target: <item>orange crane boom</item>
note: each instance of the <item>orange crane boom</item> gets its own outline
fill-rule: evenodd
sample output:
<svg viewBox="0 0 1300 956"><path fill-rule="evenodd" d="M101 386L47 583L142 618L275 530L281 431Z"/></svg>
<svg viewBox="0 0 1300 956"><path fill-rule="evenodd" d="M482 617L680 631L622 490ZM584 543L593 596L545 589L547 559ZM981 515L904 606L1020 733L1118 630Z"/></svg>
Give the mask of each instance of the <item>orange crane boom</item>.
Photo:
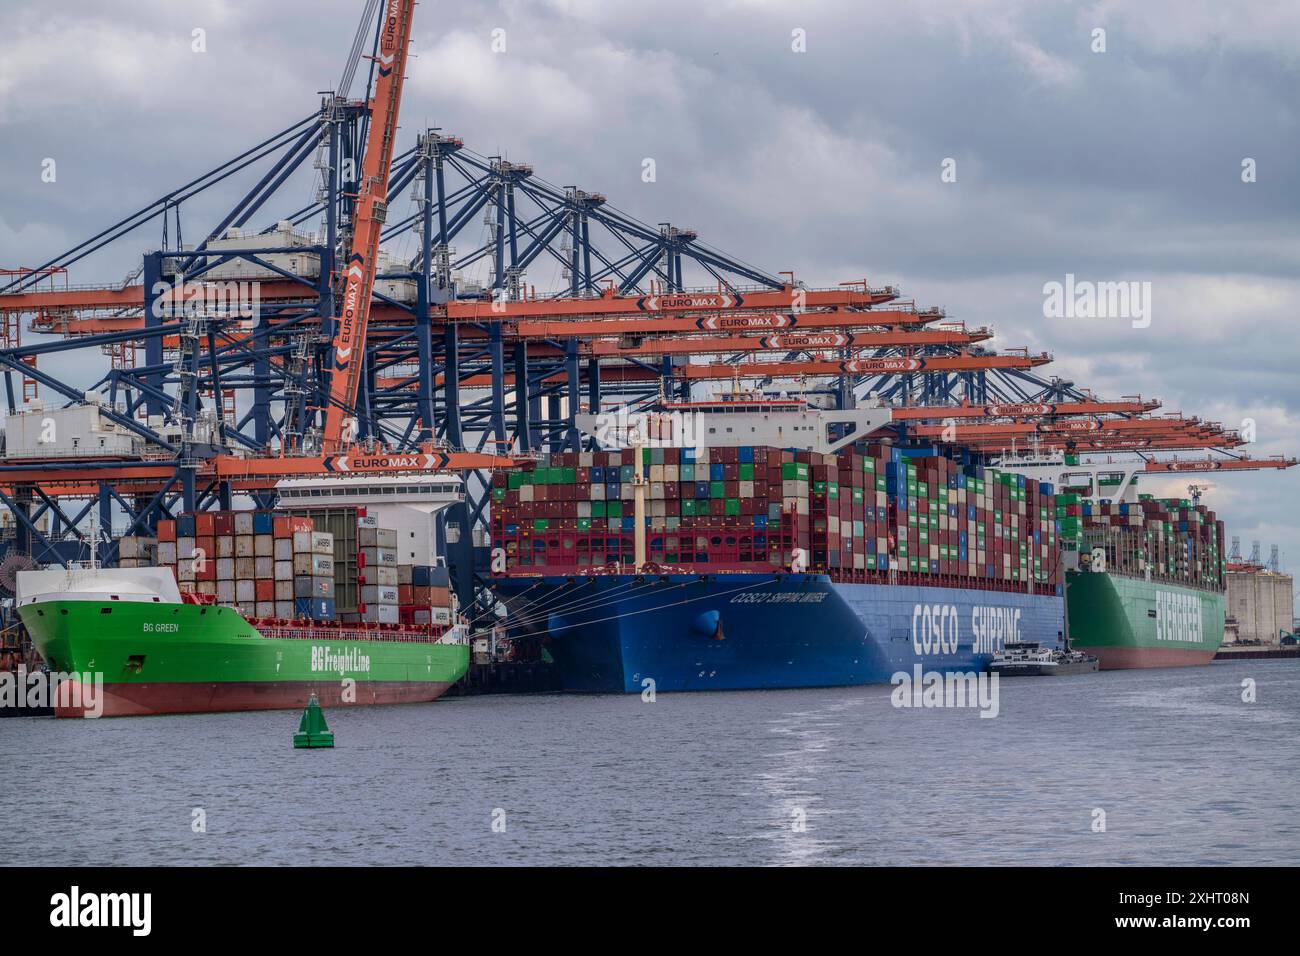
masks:
<svg viewBox="0 0 1300 956"><path fill-rule="evenodd" d="M1263 459L1243 458L1237 459L1215 459L1150 461L1146 462L1144 470L1148 472L1194 472L1201 471L1283 469L1295 466L1298 459L1279 456Z"/></svg>
<svg viewBox="0 0 1300 956"><path fill-rule="evenodd" d="M386 219L388 181L394 146L415 0L387 0L381 27L374 95L370 103L371 119L363 161L362 176L353 219L352 249L345 264L342 310L333 339L333 363L323 437L324 449L335 452L345 446L344 423L355 405L365 352L366 335L382 228Z"/></svg>
<svg viewBox="0 0 1300 956"><path fill-rule="evenodd" d="M1000 354L996 355L964 355L929 357L873 358L838 360L816 360L800 362L755 362L731 364L715 363L683 366L677 373L689 380L771 377L833 376L843 374L904 374L908 373L962 371L999 368L1031 368L1051 361L1046 354L1037 356Z"/></svg>

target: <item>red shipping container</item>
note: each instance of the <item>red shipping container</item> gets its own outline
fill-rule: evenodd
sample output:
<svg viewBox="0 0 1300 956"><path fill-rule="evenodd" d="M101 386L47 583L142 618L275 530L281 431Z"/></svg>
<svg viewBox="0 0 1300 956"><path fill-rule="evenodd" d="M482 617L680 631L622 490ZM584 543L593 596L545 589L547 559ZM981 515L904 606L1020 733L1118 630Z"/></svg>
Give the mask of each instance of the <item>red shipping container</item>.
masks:
<svg viewBox="0 0 1300 956"><path fill-rule="evenodd" d="M214 525L214 515L209 512L199 512L194 515L195 520L196 536L201 537L210 537L215 534Z"/></svg>
<svg viewBox="0 0 1300 956"><path fill-rule="evenodd" d="M175 542L177 537L176 532L176 522L171 519L162 519L157 524L157 537L160 542Z"/></svg>
<svg viewBox="0 0 1300 956"><path fill-rule="evenodd" d="M275 601L275 581L272 579L260 579L255 582L255 590L256 600L261 601Z"/></svg>
<svg viewBox="0 0 1300 956"><path fill-rule="evenodd" d="M234 535L234 515L230 512L218 512L213 515L213 533L217 535Z"/></svg>

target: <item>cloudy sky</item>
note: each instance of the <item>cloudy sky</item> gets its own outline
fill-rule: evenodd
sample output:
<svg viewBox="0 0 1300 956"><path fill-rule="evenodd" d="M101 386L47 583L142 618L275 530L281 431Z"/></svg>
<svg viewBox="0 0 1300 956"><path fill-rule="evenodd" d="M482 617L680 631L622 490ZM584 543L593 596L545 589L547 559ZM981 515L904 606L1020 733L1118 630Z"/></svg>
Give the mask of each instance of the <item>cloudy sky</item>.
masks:
<svg viewBox="0 0 1300 956"><path fill-rule="evenodd" d="M996 327L998 347L1027 346L1056 356L1048 370L1108 397L1138 393L1233 428L1249 417L1258 424L1254 455L1299 452L1300 157L1300 3L1175 0L1082 3L946 0L914 3L815 0L525 0L490 2L424 0L417 8L401 145L427 125L458 135L474 150L532 164L546 181L598 191L638 219L694 227L706 241L771 273L787 269L814 286L867 277L968 322ZM8 0L0 45L0 266L34 265L318 107L317 92L337 85L362 0L126 0L119 2ZM1300 476L1288 473L1244 473L1214 481L1207 500L1230 521L1229 534L1281 545L1284 562L1300 559ZM1093 281L1151 281L1153 321L1043 318L1043 284L1071 274ZM73 282L120 280L160 237L153 226L77 270ZM219 201L186 210L188 230L213 224ZM311 199L306 179L287 190L295 209ZM42 161L56 160L57 181L41 182ZM644 158L656 160L656 182L640 178ZM941 181L943 160L955 160L956 182ZM1241 181L1245 159L1254 160L1256 182ZM1183 493L1182 479L1148 489ZM205 52L193 51L194 29L204 30ZM1105 52L1094 52L1096 29L1105 30ZM504 31L505 52L491 49L496 30Z"/></svg>

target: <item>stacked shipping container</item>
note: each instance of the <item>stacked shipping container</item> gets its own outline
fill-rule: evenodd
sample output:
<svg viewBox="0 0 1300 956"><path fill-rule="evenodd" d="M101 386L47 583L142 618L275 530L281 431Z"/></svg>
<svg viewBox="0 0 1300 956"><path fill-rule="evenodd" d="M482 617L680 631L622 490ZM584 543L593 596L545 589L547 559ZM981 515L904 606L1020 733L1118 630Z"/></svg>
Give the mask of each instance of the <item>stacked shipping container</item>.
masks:
<svg viewBox="0 0 1300 956"><path fill-rule="evenodd" d="M184 514L158 523L156 564L173 569L181 589L212 597L216 602L236 606L245 616L253 618L308 618L319 621L335 620L332 535L315 532L310 521L261 511L231 511Z"/></svg>
<svg viewBox="0 0 1300 956"><path fill-rule="evenodd" d="M1083 501L1077 494L1062 494L1057 497L1057 514L1063 538L1076 541L1081 551L1091 554L1094 549L1103 549L1107 570L1143 576L1149 570L1153 579L1222 591L1226 586L1226 553L1224 549L1224 523L1211 511L1186 499L1159 499L1143 494L1136 503Z"/></svg>
<svg viewBox="0 0 1300 956"><path fill-rule="evenodd" d="M401 621L399 583L402 575L398 566L396 531L378 528L378 519L362 515L358 517L357 539L358 543L358 586L360 619L365 622L392 624ZM408 564L404 575L409 578L411 572Z"/></svg>
<svg viewBox="0 0 1300 956"><path fill-rule="evenodd" d="M999 474L938 456L908 458L901 449L873 444L831 455L763 447L643 448L641 466L647 483L647 559L654 564L761 571L790 567L797 549L808 555L809 569L842 581L895 581L1055 593L1060 581L1052 487L1016 475ZM492 524L494 545L504 549L509 571L559 572L629 566L633 559L633 486L637 452L630 450L552 454L521 470L494 474Z"/></svg>
<svg viewBox="0 0 1300 956"><path fill-rule="evenodd" d="M163 566L172 569L182 590L211 597L218 603L235 606L249 619L296 619L444 627L453 625L454 606L446 567L398 565L395 530L379 528L377 519L366 516L363 509L350 517L357 524L340 542L331 531L316 531L317 524L332 524L317 518L261 511L200 512L158 522L158 538L138 536L120 538L119 567ZM357 598L355 606L342 611L336 603L339 573L353 577L347 590Z"/></svg>

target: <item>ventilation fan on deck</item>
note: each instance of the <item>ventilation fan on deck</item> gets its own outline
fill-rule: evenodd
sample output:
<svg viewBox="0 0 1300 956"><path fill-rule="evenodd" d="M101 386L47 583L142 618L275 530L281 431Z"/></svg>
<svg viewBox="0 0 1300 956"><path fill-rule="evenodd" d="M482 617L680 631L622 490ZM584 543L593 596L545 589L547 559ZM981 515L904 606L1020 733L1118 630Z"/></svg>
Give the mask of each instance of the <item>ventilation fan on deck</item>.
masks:
<svg viewBox="0 0 1300 956"><path fill-rule="evenodd" d="M39 565L30 555L19 553L10 553L0 563L0 589L11 595L16 594L16 577L18 572L38 569Z"/></svg>

